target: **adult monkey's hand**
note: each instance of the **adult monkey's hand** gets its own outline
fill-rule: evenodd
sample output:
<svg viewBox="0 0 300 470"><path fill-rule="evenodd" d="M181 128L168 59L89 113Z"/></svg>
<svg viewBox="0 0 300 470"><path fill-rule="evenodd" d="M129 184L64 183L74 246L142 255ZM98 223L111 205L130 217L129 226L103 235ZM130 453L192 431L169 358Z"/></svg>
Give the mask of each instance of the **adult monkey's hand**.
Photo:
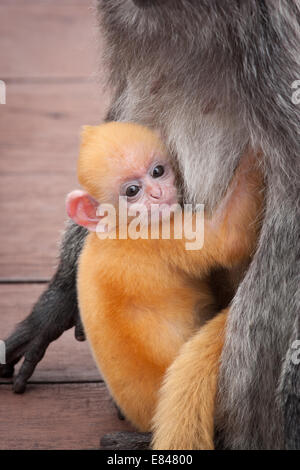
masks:
<svg viewBox="0 0 300 470"><path fill-rule="evenodd" d="M47 289L43 293L35 305L30 315L18 325L15 331L5 340L6 350L6 365L0 365L0 377L11 377L14 373L14 365L24 357L24 361L13 383L13 391L20 394L25 391L27 382L33 373L38 363L43 357L50 343L62 335L67 330L75 326L75 338L80 341L86 340L81 322L77 305L76 282L77 261L86 232L85 228L70 224L62 242L60 263L56 272ZM72 248L66 251L65 247L71 244Z"/></svg>

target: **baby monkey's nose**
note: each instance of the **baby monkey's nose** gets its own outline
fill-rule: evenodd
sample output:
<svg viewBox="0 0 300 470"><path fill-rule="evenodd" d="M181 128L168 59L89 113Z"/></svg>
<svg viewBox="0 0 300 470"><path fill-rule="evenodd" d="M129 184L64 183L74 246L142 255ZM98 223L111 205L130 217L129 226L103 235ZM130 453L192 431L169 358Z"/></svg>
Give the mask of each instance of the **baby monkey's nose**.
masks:
<svg viewBox="0 0 300 470"><path fill-rule="evenodd" d="M159 199L161 197L162 193L161 188L158 186L153 186L155 187L151 187L150 192L150 196L155 199Z"/></svg>

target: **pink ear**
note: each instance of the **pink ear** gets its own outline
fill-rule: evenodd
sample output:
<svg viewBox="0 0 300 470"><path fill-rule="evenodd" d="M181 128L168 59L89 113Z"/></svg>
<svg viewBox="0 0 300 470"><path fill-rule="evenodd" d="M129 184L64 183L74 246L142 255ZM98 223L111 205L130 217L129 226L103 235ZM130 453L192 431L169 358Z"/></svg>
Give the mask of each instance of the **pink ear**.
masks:
<svg viewBox="0 0 300 470"><path fill-rule="evenodd" d="M99 223L100 218L96 215L97 209L99 205L97 201L93 198L86 192L81 190L75 190L68 194L66 201L66 206L69 217L73 219L73 221L79 225L86 227L89 231L96 231L97 224Z"/></svg>

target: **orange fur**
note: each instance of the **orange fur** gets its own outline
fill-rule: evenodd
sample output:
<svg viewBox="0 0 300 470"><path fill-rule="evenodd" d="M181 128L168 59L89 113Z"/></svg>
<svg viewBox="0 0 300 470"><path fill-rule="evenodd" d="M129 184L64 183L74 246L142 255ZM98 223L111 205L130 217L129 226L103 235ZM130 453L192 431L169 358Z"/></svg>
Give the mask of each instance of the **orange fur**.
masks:
<svg viewBox="0 0 300 470"><path fill-rule="evenodd" d="M255 247L258 226L255 222L262 203L261 178L254 166L254 158L250 156L243 159L224 200L212 218L205 218L205 246L199 251L186 251L185 240L109 240L100 240L95 233L88 234L80 259L78 273L79 306L84 325L95 359L114 398L127 418L139 429L145 431L150 430L158 399L158 394L167 368L173 363L168 373L154 421L155 432L154 443L155 448L208 448L213 447L213 413L219 357L221 352L224 333L225 313L220 314L196 333L207 318L207 311L213 308L213 298L205 278L212 268L218 266L231 267L248 259ZM110 130L108 125L85 129L78 167L80 180L85 189L95 198L99 200L106 195L110 185L104 182L122 172L124 147L132 145L148 156L154 151L165 152L164 146L153 132L140 126L126 123L114 123ZM184 414L183 427L176 438L178 426L171 417ZM193 420L194 413L202 419ZM201 424L197 431L193 423Z"/></svg>
<svg viewBox="0 0 300 470"><path fill-rule="evenodd" d="M159 393L158 405L153 420L153 427L154 435L152 445L153 449L160 450L211 450L215 447L213 442L214 430L214 412L219 366L220 359L225 337L225 328L228 308L210 321L182 346L176 358L168 369L162 386Z"/></svg>

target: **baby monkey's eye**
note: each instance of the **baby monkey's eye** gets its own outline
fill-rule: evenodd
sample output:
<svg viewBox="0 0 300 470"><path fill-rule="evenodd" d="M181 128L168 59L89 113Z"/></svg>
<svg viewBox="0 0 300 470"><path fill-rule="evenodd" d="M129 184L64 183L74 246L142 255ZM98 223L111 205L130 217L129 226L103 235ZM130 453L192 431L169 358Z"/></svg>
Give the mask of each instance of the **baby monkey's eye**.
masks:
<svg viewBox="0 0 300 470"><path fill-rule="evenodd" d="M153 178L157 178L163 175L165 171L164 166L162 165L158 165L154 167L152 171L152 176Z"/></svg>
<svg viewBox="0 0 300 470"><path fill-rule="evenodd" d="M127 193L125 193L127 197L133 197L137 195L140 190L140 187L136 185L129 185L131 186L127 187L126 192Z"/></svg>

